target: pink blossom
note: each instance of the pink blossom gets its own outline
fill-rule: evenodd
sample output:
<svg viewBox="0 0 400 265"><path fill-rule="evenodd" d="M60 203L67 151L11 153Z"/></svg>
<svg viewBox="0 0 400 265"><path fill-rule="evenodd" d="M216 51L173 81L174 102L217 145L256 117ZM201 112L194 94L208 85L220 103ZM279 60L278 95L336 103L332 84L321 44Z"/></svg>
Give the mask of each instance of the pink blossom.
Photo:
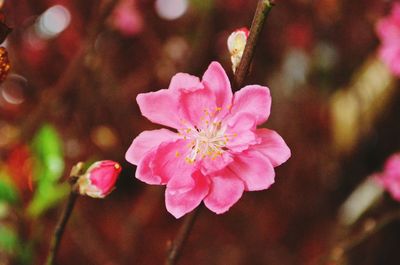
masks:
<svg viewBox="0 0 400 265"><path fill-rule="evenodd" d="M172 128L176 130L162 129L142 132L133 142L126 154L126 160L137 166L136 178L149 184L166 185L165 200L167 210L177 218L193 210L203 201L207 208L218 214L225 212L241 198L243 191L254 191L267 189L274 183L275 173L273 168L283 163L290 157L290 150L282 138L275 131L263 128L257 130L256 126L266 122L270 113L271 99L268 87L256 85L247 85L233 95L228 78L220 63L212 62L201 79L185 73L177 73L172 79L168 88L154 92L139 94L137 100L142 114L151 121Z"/></svg>
<svg viewBox="0 0 400 265"><path fill-rule="evenodd" d="M384 166L384 169L382 173L378 175L377 179L380 184L388 191L395 200L400 201L400 153L396 153L396 154L391 155L386 162Z"/></svg>
<svg viewBox="0 0 400 265"><path fill-rule="evenodd" d="M143 20L141 15L137 8L135 0L121 0L118 4L114 10L112 18L112 25L124 35L127 36L133 36L141 32L143 27Z"/></svg>
<svg viewBox="0 0 400 265"><path fill-rule="evenodd" d="M400 76L400 3L394 3L390 15L378 21L376 29L381 42L381 46L379 48L379 55L382 60L387 64L389 68L395 76Z"/></svg>
<svg viewBox="0 0 400 265"><path fill-rule="evenodd" d="M96 162L89 167L85 174L79 177L77 182L80 194L89 196L95 198L103 198L109 194L114 189L115 183L121 171L121 166L117 163L113 161L109 160L104 160Z"/></svg>

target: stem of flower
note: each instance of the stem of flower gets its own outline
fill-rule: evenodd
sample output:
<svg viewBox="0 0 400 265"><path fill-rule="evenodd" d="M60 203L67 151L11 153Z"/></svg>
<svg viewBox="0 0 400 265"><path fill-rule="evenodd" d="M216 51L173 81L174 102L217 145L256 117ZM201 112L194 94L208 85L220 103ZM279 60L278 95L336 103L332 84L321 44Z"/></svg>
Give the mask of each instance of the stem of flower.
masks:
<svg viewBox="0 0 400 265"><path fill-rule="evenodd" d="M172 243L170 248L169 251L165 265L175 265L180 255L181 250L184 244L187 239L194 224L196 218L198 214L201 207L197 207L196 209L185 218L183 223L175 239Z"/></svg>
<svg viewBox="0 0 400 265"><path fill-rule="evenodd" d="M68 199L67 203L59 219L52 238L46 262L45 265L53 265L55 261L55 258L57 254L61 240L65 230L66 225L70 217L75 204L77 198L79 194L76 190L75 184L78 176L82 174L83 163L79 162L79 163L75 165L72 169L68 180L70 181L71 186L71 190Z"/></svg>
<svg viewBox="0 0 400 265"><path fill-rule="evenodd" d="M68 200L66 207L65 207L60 219L59 220L54 233L50 246L49 253L47 258L46 265L53 265L55 260L56 255L59 248L60 242L62 238L67 223L74 207L78 194L71 190Z"/></svg>
<svg viewBox="0 0 400 265"><path fill-rule="evenodd" d="M370 218L365 221L363 225L363 229L359 232L351 236L345 235L346 239L338 243L331 249L330 253L324 256L321 260L321 264L331 264L333 261L335 265L336 264L345 257L347 253L360 244L381 230L382 228L396 220L400 219L400 210L396 210L386 213L384 216L377 220Z"/></svg>
<svg viewBox="0 0 400 265"><path fill-rule="evenodd" d="M254 52L255 46L258 41L260 33L262 29L266 18L269 12L272 8L274 4L271 0L260 0L258 3L253 20L250 31L249 37L240 63L238 69L235 74L234 79L234 83L237 88L242 86L244 80L248 73L249 68ZM177 236L174 241L173 241L169 250L165 265L175 265L180 255L181 250L190 233L194 223L199 211L200 207L197 207L194 211L187 216L186 217L182 226Z"/></svg>
<svg viewBox="0 0 400 265"><path fill-rule="evenodd" d="M259 0L252 23L248 39L239 65L234 77L234 84L237 90L242 86L245 79L248 73L251 61L253 57L255 48L259 38L262 29L266 19L270 11L274 5L273 1L269 0Z"/></svg>

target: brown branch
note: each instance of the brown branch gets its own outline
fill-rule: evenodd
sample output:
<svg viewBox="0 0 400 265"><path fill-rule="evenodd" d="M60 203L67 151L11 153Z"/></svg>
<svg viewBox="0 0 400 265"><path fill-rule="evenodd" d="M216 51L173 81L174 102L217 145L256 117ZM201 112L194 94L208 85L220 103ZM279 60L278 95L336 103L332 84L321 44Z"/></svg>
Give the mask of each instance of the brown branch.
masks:
<svg viewBox="0 0 400 265"><path fill-rule="evenodd" d="M234 79L234 85L237 90L243 85L244 80L247 76L252 59L254 54L255 48L266 19L270 11L274 5L273 1L267 0L259 0L252 23L248 39L238 68L235 74Z"/></svg>
<svg viewBox="0 0 400 265"><path fill-rule="evenodd" d="M200 208L201 207L197 207L194 211L186 216L182 225L175 239L172 243L170 248L169 251L165 265L172 265L176 264L177 261L180 256L181 252L181 250L189 235L194 224L195 220L198 215Z"/></svg>
<svg viewBox="0 0 400 265"><path fill-rule="evenodd" d="M59 247L65 228L73 209L78 195L76 192L72 191L71 190L68 200L66 207L65 207L60 219L59 220L57 225L50 245L49 252L46 263L46 265L53 265L55 260L56 255L58 251Z"/></svg>
<svg viewBox="0 0 400 265"><path fill-rule="evenodd" d="M331 249L329 253L322 257L320 264L331 264L332 261L336 262L342 260L348 252L359 245L378 232L384 227L392 222L396 220L400 220L400 210L396 210L386 214L378 220L374 220L370 218L364 222L362 231L361 231L349 237L347 235L346 238L338 243Z"/></svg>
<svg viewBox="0 0 400 265"><path fill-rule="evenodd" d="M79 194L77 192L75 185L76 179L77 181L78 176L82 174L83 163L80 162L74 166L71 170L68 180L71 185L71 189L69 197L66 205L61 215L56 227L51 241L47 259L45 265L53 265L60 245L61 240L65 230L66 225L70 217L75 204L77 198Z"/></svg>

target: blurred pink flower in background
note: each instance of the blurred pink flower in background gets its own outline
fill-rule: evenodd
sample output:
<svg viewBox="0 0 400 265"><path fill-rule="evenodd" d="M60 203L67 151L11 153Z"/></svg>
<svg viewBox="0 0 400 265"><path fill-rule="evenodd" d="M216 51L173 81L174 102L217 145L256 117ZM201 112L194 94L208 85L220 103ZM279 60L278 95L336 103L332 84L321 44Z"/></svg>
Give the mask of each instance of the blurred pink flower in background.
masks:
<svg viewBox="0 0 400 265"><path fill-rule="evenodd" d="M193 210L203 201L207 208L218 214L225 212L241 198L243 191L265 190L274 182L275 175L274 168L285 162L291 155L290 150L282 138L274 131L263 128L257 130L256 126L265 122L270 115L271 100L269 88L257 85L248 85L233 95L228 77L220 64L213 61L205 72L201 81L198 77L183 73L176 74L172 79L168 89L138 95L137 100L142 114L151 121L177 130L162 129L142 132L133 142L126 154L126 160L137 166L136 177L147 184L166 185L165 197L167 210L177 218Z"/></svg>
<svg viewBox="0 0 400 265"><path fill-rule="evenodd" d="M377 180L391 195L395 200L400 201L400 153L397 153L392 155L388 158L386 162L382 173L378 174Z"/></svg>
<svg viewBox="0 0 400 265"><path fill-rule="evenodd" d="M109 160L105 160L96 162L89 167L85 174L79 177L77 182L80 194L89 196L95 198L103 198L113 191L114 187L117 179L122 169L120 165L116 162Z"/></svg>
<svg viewBox="0 0 400 265"><path fill-rule="evenodd" d="M118 3L115 9L112 16L112 26L126 36L133 36L141 32L143 27L143 19L136 5L136 0L123 0Z"/></svg>
<svg viewBox="0 0 400 265"><path fill-rule="evenodd" d="M394 75L400 76L400 3L395 3L392 8L391 13L386 17L378 21L376 29L381 42L381 46L379 48L379 55L382 60L386 63Z"/></svg>

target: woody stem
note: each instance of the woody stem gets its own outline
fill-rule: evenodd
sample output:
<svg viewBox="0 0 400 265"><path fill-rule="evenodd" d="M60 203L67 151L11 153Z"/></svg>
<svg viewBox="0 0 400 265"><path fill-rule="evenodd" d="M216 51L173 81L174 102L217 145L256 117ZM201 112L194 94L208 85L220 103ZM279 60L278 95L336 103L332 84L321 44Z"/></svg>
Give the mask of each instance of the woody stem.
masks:
<svg viewBox="0 0 400 265"><path fill-rule="evenodd" d="M83 169L83 163L79 162L72 168L69 176L68 181L70 182L71 188L67 203L57 223L53 236L51 240L46 262L45 265L52 265L55 263L55 259L60 245L61 240L63 235L68 221L74 208L78 195L79 195L76 189L76 182L78 178L82 173Z"/></svg>
<svg viewBox="0 0 400 265"><path fill-rule="evenodd" d="M259 0L252 23L250 30L249 36L244 50L240 63L234 77L234 84L237 89L241 87L249 71L250 64L254 54L255 48L266 19L269 13L274 5L274 2L270 0Z"/></svg>
<svg viewBox="0 0 400 265"><path fill-rule="evenodd" d="M175 265L180 255L181 250L188 237L193 226L196 218L199 212L200 207L197 207L192 213L188 214L183 223L175 239L172 243L170 248L169 251L165 265Z"/></svg>
<svg viewBox="0 0 400 265"><path fill-rule="evenodd" d="M47 258L46 265L53 265L55 261L56 254L57 254L62 237L65 230L66 225L70 217L76 201L78 194L73 191L71 191L65 208L57 224L52 240L50 244L49 253Z"/></svg>

